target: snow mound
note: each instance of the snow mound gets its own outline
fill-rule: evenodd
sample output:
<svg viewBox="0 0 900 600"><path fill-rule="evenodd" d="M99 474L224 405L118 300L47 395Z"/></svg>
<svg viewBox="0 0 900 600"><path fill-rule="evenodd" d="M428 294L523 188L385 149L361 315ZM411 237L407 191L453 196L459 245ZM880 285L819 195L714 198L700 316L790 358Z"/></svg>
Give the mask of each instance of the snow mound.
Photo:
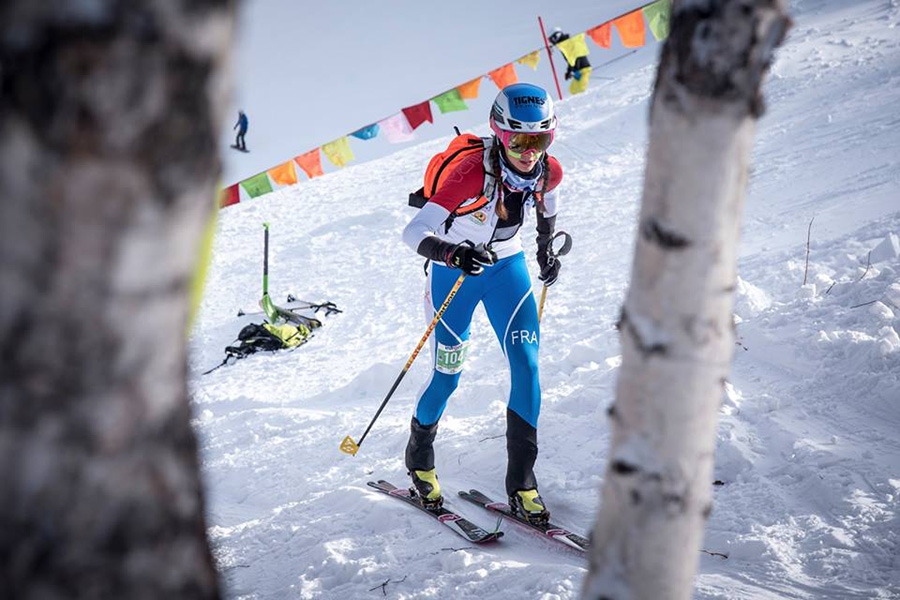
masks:
<svg viewBox="0 0 900 600"><path fill-rule="evenodd" d="M738 276L737 281L734 312L743 320L757 316L762 312L768 309L772 303L766 292L741 278Z"/></svg>
<svg viewBox="0 0 900 600"><path fill-rule="evenodd" d="M872 250L870 257L871 263L877 263L891 261L897 262L900 257L900 237L896 234L892 232L887 234L883 240Z"/></svg>

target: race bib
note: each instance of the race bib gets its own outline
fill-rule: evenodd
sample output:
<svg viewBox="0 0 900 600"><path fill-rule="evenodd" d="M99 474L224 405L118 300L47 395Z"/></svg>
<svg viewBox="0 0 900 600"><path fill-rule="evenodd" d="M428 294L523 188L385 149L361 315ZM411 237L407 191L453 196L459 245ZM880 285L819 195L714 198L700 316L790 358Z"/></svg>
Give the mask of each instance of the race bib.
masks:
<svg viewBox="0 0 900 600"><path fill-rule="evenodd" d="M436 371L446 374L456 374L462 371L464 361L468 350L469 342L465 341L457 345L450 346L437 343L437 350Z"/></svg>

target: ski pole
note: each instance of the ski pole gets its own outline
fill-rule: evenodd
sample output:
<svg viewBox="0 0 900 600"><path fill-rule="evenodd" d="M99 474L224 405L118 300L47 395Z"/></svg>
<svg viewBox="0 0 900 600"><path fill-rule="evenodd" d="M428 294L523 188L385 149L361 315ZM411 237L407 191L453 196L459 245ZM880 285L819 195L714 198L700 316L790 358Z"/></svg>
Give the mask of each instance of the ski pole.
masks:
<svg viewBox="0 0 900 600"><path fill-rule="evenodd" d="M410 368L416 357L441 318L451 301L458 291L466 275L462 273L456 281L410 357L379 407L359 441L355 442L349 435L343 439L340 445L341 451L355 456L367 435L401 381Z"/></svg>
<svg viewBox="0 0 900 600"><path fill-rule="evenodd" d="M269 244L269 222L263 222L264 232L264 254L263 277L263 296L268 295L268 266Z"/></svg>
<svg viewBox="0 0 900 600"><path fill-rule="evenodd" d="M260 305L270 323L275 323L278 316L278 313L272 302L268 292L268 269L269 247L269 223L264 221L264 253L263 276L263 295L260 301Z"/></svg>
<svg viewBox="0 0 900 600"><path fill-rule="evenodd" d="M546 300L548 285L543 285L539 306L538 313L538 318L539 322L541 321L544 305Z"/></svg>
<svg viewBox="0 0 900 600"><path fill-rule="evenodd" d="M551 238L548 250L548 263L552 265L555 261L557 257L568 254L572 246L572 239L571 235L564 231L559 231ZM538 320L541 321L544 305L546 300L548 285L543 285L538 311ZM554 251L553 246L554 241L562 235L564 239L563 244L558 251Z"/></svg>

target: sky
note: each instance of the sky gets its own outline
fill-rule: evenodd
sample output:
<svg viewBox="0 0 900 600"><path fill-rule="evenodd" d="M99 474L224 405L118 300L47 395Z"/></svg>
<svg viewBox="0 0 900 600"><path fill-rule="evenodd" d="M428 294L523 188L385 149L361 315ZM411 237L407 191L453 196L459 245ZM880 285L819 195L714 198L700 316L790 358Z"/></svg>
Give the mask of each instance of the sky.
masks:
<svg viewBox="0 0 900 600"><path fill-rule="evenodd" d="M421 102L544 46L537 17L542 16L547 33L557 26L570 33L580 33L641 5L639 1L614 0L549 3L530 0L512 3L465 0L450 2L415 2L394 0L348 4L286 0L244 1L239 22L235 69L234 100L226 133L221 141L224 163L223 183L230 185ZM498 88L485 78L478 100L469 102L470 110L443 115L432 105L435 121L416 130L416 141L393 145L380 136L368 141L350 140L358 162L365 162L413 144L451 134L455 124L464 130L484 123ZM555 90L545 50L536 72L523 65L515 65L519 78ZM229 150L239 107L247 113L251 125L246 139L250 154ZM613 48L604 51L588 42L594 67L628 53L614 36ZM561 86L564 62L559 52L554 53ZM336 169L323 157L326 173Z"/></svg>
<svg viewBox="0 0 900 600"><path fill-rule="evenodd" d="M403 456L413 407L433 361L430 344L418 356L355 457L340 453L339 443L347 434L358 440L425 331L423 260L399 240L413 212L405 195L418 186L425 163L444 142L435 138L401 146L397 151L221 210L207 285L190 343L189 382L207 497L208 530L226 594L230 600L393 598L406 600L577 599L586 568L584 557L506 521L499 525L506 535L493 546L474 547L419 511L369 489L365 482L382 478L406 486ZM795 23L763 86L768 108L758 124L743 219L735 297L736 352L718 416L712 514L707 522L693 598L700 600L797 600L894 599L900 597L900 208L900 129L897 116L900 6L878 0L803 0L790 4ZM565 168L557 226L574 237L556 284L549 290L541 327L540 370L542 399L536 476L554 522L585 535L593 524L612 435L607 410L613 400L622 358L616 324L629 281L645 159L648 105L655 73L654 47L613 64L585 93L558 104L559 130L551 150ZM505 412L509 389L505 360L482 309L472 323L472 344L459 388L451 398L435 443L436 465L448 505L487 530L498 526L494 517L456 497L456 491L476 488L502 501L505 469ZM310 342L292 351L258 354L203 375L218 364L244 324L259 321L264 221L271 224L269 288L276 302L285 304L288 294L312 302L332 301L344 312L326 317ZM521 230L529 271L536 283L534 220L529 216ZM260 92L274 113L296 106L285 91ZM316 124L325 130L347 116L336 107L324 108ZM404 87L385 89L385 106L410 103ZM367 16L372 29L379 20L409 23L414 19L383 12ZM456 65L463 80L482 66Z"/></svg>

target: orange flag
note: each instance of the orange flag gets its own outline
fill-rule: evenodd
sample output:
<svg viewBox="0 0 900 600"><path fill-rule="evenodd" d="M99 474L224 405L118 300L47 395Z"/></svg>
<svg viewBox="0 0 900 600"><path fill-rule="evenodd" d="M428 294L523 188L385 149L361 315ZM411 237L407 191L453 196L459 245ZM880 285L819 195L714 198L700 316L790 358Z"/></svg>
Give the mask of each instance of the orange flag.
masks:
<svg viewBox="0 0 900 600"><path fill-rule="evenodd" d="M279 185L292 185L298 183L298 179L295 167L293 161L288 161L280 165L272 168L267 171L268 174L275 183Z"/></svg>
<svg viewBox="0 0 900 600"><path fill-rule="evenodd" d="M461 99L474 99L478 98L480 84L482 80L481 75L479 77L461 85L456 88L460 93Z"/></svg>
<svg viewBox="0 0 900 600"><path fill-rule="evenodd" d="M502 67L489 72L489 75L498 88L502 89L511 84L517 83L518 78L512 63L510 63Z"/></svg>
<svg viewBox="0 0 900 600"><path fill-rule="evenodd" d="M240 191L237 183L221 190L219 200L219 207L222 208L239 203L240 199Z"/></svg>
<svg viewBox="0 0 900 600"><path fill-rule="evenodd" d="M645 45L645 26L642 12L638 10L622 16L614 20L613 23L618 31L624 47L630 48L641 47Z"/></svg>
<svg viewBox="0 0 900 600"><path fill-rule="evenodd" d="M321 165L321 158L319 152L319 148L316 149L295 157L294 160L307 175L311 179L324 174Z"/></svg>
<svg viewBox="0 0 900 600"><path fill-rule="evenodd" d="M591 29L587 33L598 46L604 48L611 48L611 23L605 23Z"/></svg>

